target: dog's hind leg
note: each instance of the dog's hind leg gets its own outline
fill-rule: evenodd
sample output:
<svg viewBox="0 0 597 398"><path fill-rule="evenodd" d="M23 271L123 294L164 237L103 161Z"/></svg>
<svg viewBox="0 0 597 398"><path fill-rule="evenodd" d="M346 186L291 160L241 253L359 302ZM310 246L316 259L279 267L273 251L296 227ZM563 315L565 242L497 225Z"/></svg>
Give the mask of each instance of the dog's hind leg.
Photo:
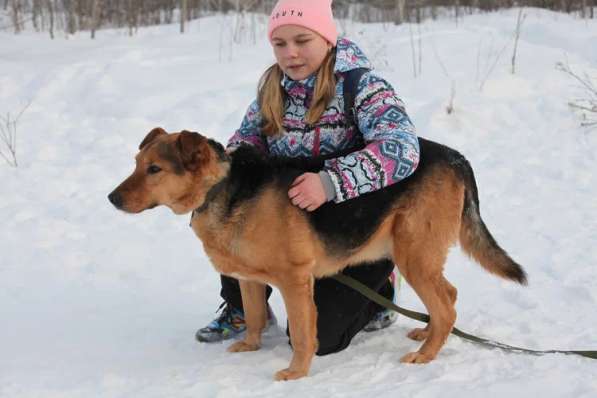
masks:
<svg viewBox="0 0 597 398"><path fill-rule="evenodd" d="M284 300L287 312L291 342L293 350L293 355L289 367L276 373L275 380L288 380L295 379L306 376L309 371L312 359L317 349L317 313L313 297L314 279L312 275L287 275L284 281L278 285Z"/></svg>
<svg viewBox="0 0 597 398"><path fill-rule="evenodd" d="M261 344L261 334L266 324L267 318L265 294L265 285L255 282L240 280L239 282L241 290L242 300L246 324L247 328L245 337L243 341L239 341L231 345L228 349L229 352L238 352L255 351L259 349Z"/></svg>
<svg viewBox="0 0 597 398"><path fill-rule="evenodd" d="M430 315L430 321L426 329L415 329L409 333L409 337L424 340L423 344L417 352L410 353L401 358L401 362L410 363L426 363L434 359L445 342L453 327L456 319L454 304L456 297L456 289L441 274L445 256L430 256L423 251L420 256L417 256L404 266L398 266L407 281L415 291L422 301Z"/></svg>
<svg viewBox="0 0 597 398"><path fill-rule="evenodd" d="M425 328L416 328L410 331L406 336L416 341L424 341L429 337L430 323L428 323ZM448 295L453 305L455 304L457 296L457 290L446 278L442 277L444 283L447 290Z"/></svg>
<svg viewBox="0 0 597 398"><path fill-rule="evenodd" d="M406 280L415 291L425 306L430 316L430 322L425 329L416 329L409 333L409 338L425 341L418 351L405 355L400 361L410 363L425 363L434 359L450 334L456 319L455 302L458 291L443 277L443 270L450 246L456 243L459 235L464 193L463 182L451 171L437 167L414 194L417 199L410 203L404 202L395 219L394 230L393 254L395 263Z"/></svg>

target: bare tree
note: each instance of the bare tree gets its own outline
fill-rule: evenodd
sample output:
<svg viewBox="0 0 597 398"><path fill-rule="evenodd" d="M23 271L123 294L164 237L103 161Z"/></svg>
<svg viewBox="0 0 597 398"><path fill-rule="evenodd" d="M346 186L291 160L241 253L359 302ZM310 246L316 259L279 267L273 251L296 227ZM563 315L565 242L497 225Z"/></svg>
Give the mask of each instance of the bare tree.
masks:
<svg viewBox="0 0 597 398"><path fill-rule="evenodd" d="M31 5L31 18L33 26L36 31L40 31L40 23L39 18L41 14L41 0L31 0L32 4Z"/></svg>
<svg viewBox="0 0 597 398"><path fill-rule="evenodd" d="M12 12L12 20L15 33L19 34L22 29L21 13L21 9L22 5L20 0L12 0L11 4Z"/></svg>
<svg viewBox="0 0 597 398"><path fill-rule="evenodd" d="M181 0L180 22L180 33L184 33L185 29L185 22L187 19L187 12L188 1L186 0Z"/></svg>
<svg viewBox="0 0 597 398"><path fill-rule="evenodd" d="M76 3L75 5L76 0L63 0L64 13L66 11L66 19L67 31L69 34L73 34L77 31L76 18Z"/></svg>
<svg viewBox="0 0 597 398"><path fill-rule="evenodd" d="M413 30L412 27L412 23L409 23L409 33L411 48L411 55L413 66L413 74L415 79L417 76L417 69L418 71L417 64L416 51L415 47Z"/></svg>
<svg viewBox="0 0 597 398"><path fill-rule="evenodd" d="M596 83L586 72L581 75L573 71L567 60L564 62L558 62L556 65L556 69L565 73L576 81L580 85L581 97L568 102L568 105L574 110L580 113L582 119L581 126L592 128L597 127L597 88Z"/></svg>
<svg viewBox="0 0 597 398"><path fill-rule="evenodd" d="M446 113L449 115L453 113L455 108L454 107L454 101L456 93L456 82L452 79L451 84L450 99L447 106L446 107Z"/></svg>
<svg viewBox="0 0 597 398"><path fill-rule="evenodd" d="M423 75L422 74L422 38L421 27L421 23L417 23L418 41L418 56L419 76Z"/></svg>
<svg viewBox="0 0 597 398"><path fill-rule="evenodd" d="M520 36L522 24L526 18L526 14L523 15L523 12L524 8L520 8L517 19L517 23L515 32L514 47L512 58L512 66L511 73L515 75L515 70L517 50L518 43Z"/></svg>
<svg viewBox="0 0 597 398"><path fill-rule="evenodd" d="M54 9L53 0L45 0L47 1L47 5L49 17L49 30L50 38L54 40Z"/></svg>
<svg viewBox="0 0 597 398"><path fill-rule="evenodd" d="M479 90L482 91L487 80L492 73L501 57L508 45L506 42L503 47L498 51L493 51L493 39L488 50L486 57L484 66L481 71ZM481 50L479 49L478 57L480 57Z"/></svg>
<svg viewBox="0 0 597 398"><path fill-rule="evenodd" d="M136 32L138 28L139 10L138 3L141 2L142 4L142 0L127 0L127 23L129 31L129 36L132 36L134 32ZM168 9L171 13L172 8ZM171 15L170 18L171 21Z"/></svg>
<svg viewBox="0 0 597 398"><path fill-rule="evenodd" d="M406 0L395 0L395 9L396 7L395 14L395 24L402 24L404 21L405 10Z"/></svg>
<svg viewBox="0 0 597 398"><path fill-rule="evenodd" d="M414 77L420 76L422 73L422 43L421 24L417 22L417 32L416 45L415 43L415 39L413 31L413 24L409 22L409 32L411 48L411 53L413 64L413 69ZM420 20L420 7L417 6L416 11L416 18Z"/></svg>
<svg viewBox="0 0 597 398"><path fill-rule="evenodd" d="M29 102L13 120L9 112L5 117L0 115L0 156L5 160L7 164L13 167L18 167L17 156L17 124L20 118L30 104Z"/></svg>
<svg viewBox="0 0 597 398"><path fill-rule="evenodd" d="M454 106L454 102L456 94L456 81L448 70L439 54L435 45L435 43L432 38L431 42L431 46L435 57L443 72L445 76L451 83L450 94L450 98L448 104L445 109L447 114L452 114L455 108Z"/></svg>
<svg viewBox="0 0 597 398"><path fill-rule="evenodd" d="M99 26L100 17L101 13L102 0L93 0L92 4L91 29L91 38L94 39L96 30Z"/></svg>

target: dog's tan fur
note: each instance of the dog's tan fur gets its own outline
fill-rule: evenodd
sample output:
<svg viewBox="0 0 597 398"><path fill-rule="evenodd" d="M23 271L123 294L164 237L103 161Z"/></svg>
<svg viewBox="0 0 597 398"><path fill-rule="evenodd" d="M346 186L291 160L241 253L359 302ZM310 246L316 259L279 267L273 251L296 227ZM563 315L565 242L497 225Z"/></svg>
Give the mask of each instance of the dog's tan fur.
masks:
<svg viewBox="0 0 597 398"><path fill-rule="evenodd" d="M458 291L442 276L449 247L457 242L463 233L462 218L464 198L464 185L451 169L437 167L414 192L402 196L387 214L374 234L357 250L342 257L330 256L306 218L304 211L292 205L285 191L271 187L260 192L253 198L242 203L225 216L224 204L216 198L205 211L193 216L192 227L217 271L239 279L248 332L243 340L230 345L229 352L258 350L261 340L261 334L266 322L264 283L279 287L286 306L294 355L289 367L276 373L276 380L296 379L307 375L316 349L316 309L313 299L314 279L335 274L346 266L390 257L429 311L431 321L426 328L412 330L407 336L423 342L419 350L403 356L400 361L410 363L427 363L435 358L452 330L456 318L455 303ZM209 189L228 174L228 163L221 161L204 137L184 132L169 134L156 128L145 139L136 158L137 167L134 173L115 190L122 198L122 209L129 212L139 212L159 204L168 206L177 214L188 213L202 205ZM167 160L169 156L180 156L185 170L181 173ZM148 176L146 169L153 164L168 172ZM168 148L178 148L179 154L168 154Z"/></svg>

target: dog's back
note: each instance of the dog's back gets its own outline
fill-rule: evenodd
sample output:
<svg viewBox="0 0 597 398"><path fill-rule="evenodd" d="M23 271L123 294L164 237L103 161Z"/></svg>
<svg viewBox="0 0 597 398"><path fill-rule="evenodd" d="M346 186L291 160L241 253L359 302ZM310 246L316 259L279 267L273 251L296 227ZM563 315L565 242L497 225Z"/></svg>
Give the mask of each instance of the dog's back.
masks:
<svg viewBox="0 0 597 398"><path fill-rule="evenodd" d="M511 259L490 234L479 213L479 203L477 189L473 171L467 159L456 150L423 138L419 138L421 155L418 167L412 175L397 183L379 190L362 194L356 198L339 203L328 202L313 212L307 212L306 217L321 241L325 244L326 250L332 256L343 256L356 250L366 243L392 210L403 205L416 206L417 197L416 193L427 179L441 179L445 172L449 172L464 185L464 201L462 208L460 235L460 242L463 249L486 269L496 275L522 283L526 283L526 275L520 266ZM262 190L271 185L283 192L287 192L294 179L304 172L316 172L322 168L325 158L287 158L267 157L248 146L242 146L231 155L230 190L229 211L247 200L251 200ZM442 197L440 196L436 205L441 206Z"/></svg>

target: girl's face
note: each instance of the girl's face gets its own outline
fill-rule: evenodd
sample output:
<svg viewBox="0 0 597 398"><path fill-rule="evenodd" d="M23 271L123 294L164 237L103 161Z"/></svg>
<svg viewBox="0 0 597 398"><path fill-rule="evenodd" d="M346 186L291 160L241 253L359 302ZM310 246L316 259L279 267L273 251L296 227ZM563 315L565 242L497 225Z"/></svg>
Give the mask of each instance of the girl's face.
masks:
<svg viewBox="0 0 597 398"><path fill-rule="evenodd" d="M294 80L303 80L318 70L332 46L329 42L317 33L307 28L295 25L284 25L275 29L272 33L272 44L277 63L283 71L287 75Z"/></svg>

